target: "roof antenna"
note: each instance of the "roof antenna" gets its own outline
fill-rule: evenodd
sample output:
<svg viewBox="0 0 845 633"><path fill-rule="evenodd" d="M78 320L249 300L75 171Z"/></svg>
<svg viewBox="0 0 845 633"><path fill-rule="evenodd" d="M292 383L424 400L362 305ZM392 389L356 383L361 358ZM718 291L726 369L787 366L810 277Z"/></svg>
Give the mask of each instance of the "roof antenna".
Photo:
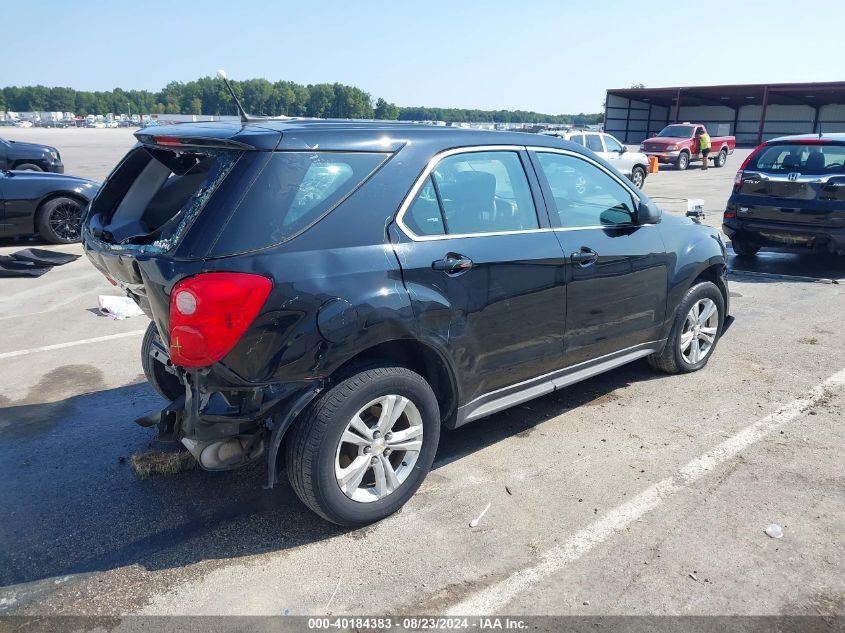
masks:
<svg viewBox="0 0 845 633"><path fill-rule="evenodd" d="M237 97L228 81L226 72L222 69L218 69L216 74L218 78L222 79L228 91L235 103L242 123L249 123L250 119Z"/></svg>

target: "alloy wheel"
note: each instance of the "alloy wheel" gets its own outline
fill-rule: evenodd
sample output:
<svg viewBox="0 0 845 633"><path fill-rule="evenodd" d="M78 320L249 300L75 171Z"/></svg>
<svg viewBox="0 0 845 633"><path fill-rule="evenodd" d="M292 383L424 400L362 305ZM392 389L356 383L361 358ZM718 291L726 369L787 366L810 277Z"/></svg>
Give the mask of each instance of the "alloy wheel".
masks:
<svg viewBox="0 0 845 633"><path fill-rule="evenodd" d="M398 489L411 473L420 454L423 438L423 422L419 411L412 401L400 395L385 395L370 402L360 409L347 425L340 439L336 453L335 472L338 485L345 495L352 500L365 503L381 500Z"/></svg>
<svg viewBox="0 0 845 633"><path fill-rule="evenodd" d="M632 176L632 180L634 185L638 188L642 188L644 181L644 177L642 172L638 170L634 170Z"/></svg>
<svg viewBox="0 0 845 633"><path fill-rule="evenodd" d="M703 298L696 302L691 308L685 319L679 342L681 355L685 362L691 365L696 364L705 359L715 345L719 322L719 315L718 308L715 302L708 298Z"/></svg>
<svg viewBox="0 0 845 633"><path fill-rule="evenodd" d="M67 241L75 241L80 239L82 209L80 205L69 201L58 205L52 210L49 219L49 223L50 227L57 236Z"/></svg>

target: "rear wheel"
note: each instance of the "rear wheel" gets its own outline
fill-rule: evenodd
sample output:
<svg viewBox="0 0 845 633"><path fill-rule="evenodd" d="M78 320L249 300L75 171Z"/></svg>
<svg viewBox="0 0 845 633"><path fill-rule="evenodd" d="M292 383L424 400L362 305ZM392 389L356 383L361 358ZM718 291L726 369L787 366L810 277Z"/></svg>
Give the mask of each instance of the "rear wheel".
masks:
<svg viewBox="0 0 845 633"><path fill-rule="evenodd" d="M324 518L340 525L365 525L382 519L399 510L415 492L431 468L439 439L440 423L438 402L430 386L421 376L403 367L382 366L358 371L329 389L295 424L286 440L286 460L289 479L295 492L309 508Z"/></svg>
<svg viewBox="0 0 845 633"><path fill-rule="evenodd" d="M654 368L669 374L687 373L699 370L704 367L712 355L721 334L724 318L724 298L718 287L711 282L699 282L688 290L677 311L671 333L663 351L648 357L650 365Z"/></svg>
<svg viewBox="0 0 845 633"><path fill-rule="evenodd" d="M44 170L36 164L28 163L23 163L14 167L14 170L23 171L34 171L41 172Z"/></svg>
<svg viewBox="0 0 845 633"><path fill-rule="evenodd" d="M677 169L682 171L687 169L689 165L690 159L688 152L682 151L676 160L675 165Z"/></svg>
<svg viewBox="0 0 845 633"><path fill-rule="evenodd" d="M723 167L726 163L728 155L728 152L726 148L723 148L719 153L716 158L714 162L714 166L718 168Z"/></svg>
<svg viewBox="0 0 845 633"><path fill-rule="evenodd" d="M643 168L639 166L635 166L632 171L631 180L636 187L640 189L643 187L645 180L646 176L646 172Z"/></svg>
<svg viewBox="0 0 845 633"><path fill-rule="evenodd" d="M737 256L748 257L752 257L760 250L759 246L742 239L732 239L731 244L732 248Z"/></svg>
<svg viewBox="0 0 845 633"><path fill-rule="evenodd" d="M164 363L154 357L153 352L154 346L163 348L157 328L152 321L148 326L141 347L141 358L143 371L147 380L160 395L169 401L173 401L184 393L184 388L178 376L168 371Z"/></svg>
<svg viewBox="0 0 845 633"><path fill-rule="evenodd" d="M76 242L80 240L81 230L81 220L84 204L78 200L67 197L57 197L43 203L36 213L36 228L41 237L48 242L56 244L63 244Z"/></svg>

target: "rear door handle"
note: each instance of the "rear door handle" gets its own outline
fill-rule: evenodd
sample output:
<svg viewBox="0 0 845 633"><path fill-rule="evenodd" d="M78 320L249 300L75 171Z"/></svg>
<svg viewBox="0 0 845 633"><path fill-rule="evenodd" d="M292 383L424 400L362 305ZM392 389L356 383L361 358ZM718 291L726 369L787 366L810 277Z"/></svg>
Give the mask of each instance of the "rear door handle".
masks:
<svg viewBox="0 0 845 633"><path fill-rule="evenodd" d="M589 266L598 259L598 254L594 251L586 247L581 247L580 251L572 253L570 257L572 262L578 264L583 267Z"/></svg>
<svg viewBox="0 0 845 633"><path fill-rule="evenodd" d="M432 270L443 271L449 274L454 274L466 271L472 268L473 264L472 260L465 256L454 253L449 253L442 259L432 262Z"/></svg>

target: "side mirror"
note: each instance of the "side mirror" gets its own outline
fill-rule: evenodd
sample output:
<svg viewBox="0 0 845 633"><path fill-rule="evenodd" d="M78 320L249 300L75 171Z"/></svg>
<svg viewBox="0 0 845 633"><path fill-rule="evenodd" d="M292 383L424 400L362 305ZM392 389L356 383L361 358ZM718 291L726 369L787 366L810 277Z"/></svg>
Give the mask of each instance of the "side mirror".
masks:
<svg viewBox="0 0 845 633"><path fill-rule="evenodd" d="M650 202L641 201L638 206L636 223L637 225L658 224L661 220L662 212L660 208Z"/></svg>
<svg viewBox="0 0 845 633"><path fill-rule="evenodd" d="M624 145L623 144L621 148L619 151L620 155L625 153L627 151L627 147Z"/></svg>

